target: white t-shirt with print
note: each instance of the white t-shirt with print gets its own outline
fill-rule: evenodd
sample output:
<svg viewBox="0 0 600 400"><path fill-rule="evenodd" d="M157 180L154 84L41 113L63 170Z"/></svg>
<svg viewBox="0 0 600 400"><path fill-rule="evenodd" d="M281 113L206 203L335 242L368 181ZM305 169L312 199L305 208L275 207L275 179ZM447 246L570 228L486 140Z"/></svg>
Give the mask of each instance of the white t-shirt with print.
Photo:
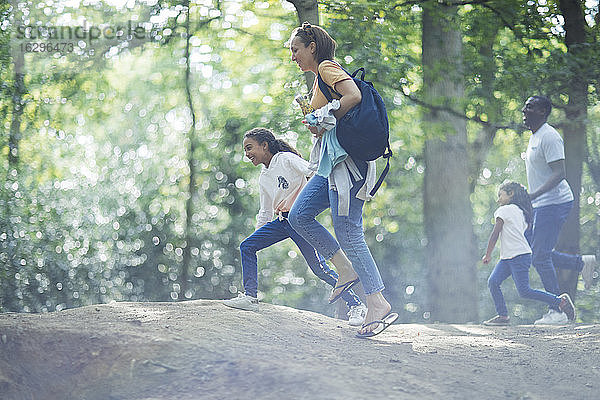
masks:
<svg viewBox="0 0 600 400"><path fill-rule="evenodd" d="M516 204L508 204L498 208L494 214L494 220L500 217L503 221L503 226L499 236L500 244L500 259L510 259L519 255L531 253L531 249L524 235L527 225L523 212Z"/></svg>
<svg viewBox="0 0 600 400"><path fill-rule="evenodd" d="M307 178L313 174L308 162L292 152L277 152L272 158L268 168L263 166L259 179L260 207L257 217L256 230L273 219L274 214L278 214L281 212L288 212L296 198L307 182Z"/></svg>
<svg viewBox="0 0 600 400"><path fill-rule="evenodd" d="M527 178L530 193L536 191L549 179L552 174L552 170L548 164L552 162L565 159L564 147L563 140L558 132L549 124L545 123L530 137L525 159ZM560 183L550 190L542 194L532 201L533 207L539 207L556 204L562 204L570 201L574 199L570 186L564 178Z"/></svg>

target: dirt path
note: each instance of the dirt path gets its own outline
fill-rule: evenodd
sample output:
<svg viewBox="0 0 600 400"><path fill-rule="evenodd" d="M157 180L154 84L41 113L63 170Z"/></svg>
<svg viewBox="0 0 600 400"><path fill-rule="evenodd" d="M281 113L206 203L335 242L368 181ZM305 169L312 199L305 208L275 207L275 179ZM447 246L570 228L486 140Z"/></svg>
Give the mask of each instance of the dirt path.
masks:
<svg viewBox="0 0 600 400"><path fill-rule="evenodd" d="M474 325L432 325L396 324L378 337L368 340L354 339L355 330L342 321L305 311L261 303L260 313L231 310L214 301L200 300L178 303L119 303L86 307L47 314L0 314L0 399L81 399L90 400L145 399L338 399L361 398L392 399L600 399L600 325L572 325L557 327L516 326L492 328Z"/></svg>

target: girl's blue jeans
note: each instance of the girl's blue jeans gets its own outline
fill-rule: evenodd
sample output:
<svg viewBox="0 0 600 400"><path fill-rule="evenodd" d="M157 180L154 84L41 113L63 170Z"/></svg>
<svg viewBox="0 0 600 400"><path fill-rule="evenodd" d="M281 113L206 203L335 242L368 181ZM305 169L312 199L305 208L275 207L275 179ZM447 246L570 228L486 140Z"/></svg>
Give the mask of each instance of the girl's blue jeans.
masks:
<svg viewBox="0 0 600 400"><path fill-rule="evenodd" d="M547 303L552 308L557 309L561 299L555 295L547 292L532 289L529 284L529 269L531 264L532 258L531 254L523 254L510 259L502 259L497 263L488 280L488 287L495 305L497 314L501 316L508 316L507 308L500 286L502 282L512 275L515 284L518 292L521 297L540 301Z"/></svg>
<svg viewBox="0 0 600 400"><path fill-rule="evenodd" d="M573 200L566 203L539 207L534 209L533 229L529 231L525 235L532 249L532 263L539 275L546 291L556 295L560 294L560 291L556 272L556 268L576 270L580 272L584 266L581 256L557 252L554 248L558 240L560 231L573 205Z"/></svg>
<svg viewBox="0 0 600 400"><path fill-rule="evenodd" d="M246 294L253 297L257 297L257 252L287 238L291 238L298 247L308 264L310 268L317 277L333 287L335 287L338 276L336 272L330 269L325 260L321 255L316 252L314 248L295 231L292 228L286 219L281 220L277 219L264 225L243 241L240 246L243 280L244 289ZM351 290L342 295L342 297L349 307L361 304L359 297Z"/></svg>
<svg viewBox="0 0 600 400"><path fill-rule="evenodd" d="M321 254L328 260L341 248L351 262L363 285L364 290L367 295L382 291L384 286L381 276L364 238L362 222L362 212L364 201L355 197L365 179L354 182L350 194L349 216L338 216L338 195L336 191L330 190L328 180L321 176L315 174L309 181L295 201L289 213L289 221L293 228ZM331 208L332 220L337 241L315 218L327 208ZM362 175L366 176L366 162L358 166Z"/></svg>

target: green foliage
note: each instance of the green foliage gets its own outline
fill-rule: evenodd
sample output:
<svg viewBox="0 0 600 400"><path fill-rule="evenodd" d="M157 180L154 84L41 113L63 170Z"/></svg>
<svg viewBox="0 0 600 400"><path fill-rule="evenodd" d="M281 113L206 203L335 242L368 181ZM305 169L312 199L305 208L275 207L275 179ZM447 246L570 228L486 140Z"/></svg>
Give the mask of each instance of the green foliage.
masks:
<svg viewBox="0 0 600 400"><path fill-rule="evenodd" d="M303 77L284 46L297 20L289 2L205 2L191 3L191 58L185 60L185 6L177 2L137 3L131 8L106 2L61 9L59 4L39 7L28 1L15 11L5 2L0 3L0 133L0 283L0 311L51 311L111 300L152 301L231 297L242 286L238 244L253 231L258 204L257 168L244 160L240 142L245 131L257 126L267 126L308 155L312 142L293 99L298 92L307 92ZM386 294L405 321L428 321L422 204L423 142L436 132L421 132L419 97L421 86L420 5L398 6L381 1L337 2L322 3L322 22L338 43L337 59L350 71L363 66L387 103L391 128L392 170L375 199L364 207L365 235L386 283ZM561 94L575 70L595 77L597 46L577 59L567 53L553 19L557 11L553 1L546 12L514 0L501 7L472 5L459 8L464 38L465 102L456 109L470 119L468 131L471 144L480 141L483 129L477 118L497 127L492 143L472 170L474 226L482 254L489 234L497 186L505 179L526 182L521 154L529 137L522 134L520 106L533 89L552 94L556 104L568 101ZM18 168L10 168L8 161L9 128L13 119L14 63L14 30L27 13L28 24L57 25L70 12L72 25L84 16L92 26L125 26L130 20L145 28L144 40L102 38L64 54L25 53L25 106L20 127ZM293 243L287 241L259 252L259 295L266 301L333 314L333 307L326 305L328 288L312 274ZM587 253L598 253L598 185L586 169L583 176L581 249ZM520 300L507 283L507 299L517 318L530 323L544 307ZM195 109L194 154L188 155L191 119L185 93L185 63L191 63L191 91ZM578 301L584 321L597 321L598 285ZM482 315L494 313L485 282L491 269L481 265L478 275ZM187 292L182 293L183 252L191 252ZM598 121L597 91L590 91L590 120ZM195 170L194 192L189 193L190 168ZM331 228L329 214L323 213L319 220ZM185 203L192 196L192 212L186 215ZM551 117L563 118L560 106ZM189 224L192 240L187 243L186 229Z"/></svg>

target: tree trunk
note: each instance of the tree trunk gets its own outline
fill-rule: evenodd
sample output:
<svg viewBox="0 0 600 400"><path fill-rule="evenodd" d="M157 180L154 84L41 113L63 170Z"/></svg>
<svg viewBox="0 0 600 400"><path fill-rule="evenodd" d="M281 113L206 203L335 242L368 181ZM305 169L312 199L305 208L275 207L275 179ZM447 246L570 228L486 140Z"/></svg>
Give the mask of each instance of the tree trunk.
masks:
<svg viewBox="0 0 600 400"><path fill-rule="evenodd" d="M428 273L431 319L435 321L452 322L464 322L477 320L477 279L475 259L475 239L472 224L472 208L470 202L469 167L467 147L466 121L446 112L435 112L424 110L423 130L432 136L425 145L424 220L428 243L425 263ZM462 66L462 41L456 7L433 3L423 4L422 36L424 97L428 103L460 110L464 90Z"/></svg>
<svg viewBox="0 0 600 400"><path fill-rule="evenodd" d="M308 22L312 24L318 25L319 21L318 14L318 2L315 0L288 0L288 2L292 3L296 9L298 17L299 23Z"/></svg>
<svg viewBox="0 0 600 400"><path fill-rule="evenodd" d="M17 311L15 276L20 266L18 258L19 248L19 240L14 238L11 217L15 211L13 209L13 194L12 182L18 182L19 162L19 144L22 134L21 129L23 112L25 105L24 96L26 92L24 81L25 72L24 63L24 54L15 42L11 49L11 57L13 62L14 76L12 99L12 111L8 142L9 149L8 154L8 166L5 187L1 201L4 205L3 218L0 224L0 232L5 232L8 238L0 249L6 251L8 260L0 271L0 278L5 278L0 291L0 311Z"/></svg>
<svg viewBox="0 0 600 400"><path fill-rule="evenodd" d="M600 190L600 130L592 130L588 133L587 142L587 163L590 174L596 186L597 190ZM596 90L600 94L600 85L597 85Z"/></svg>
<svg viewBox="0 0 600 400"><path fill-rule="evenodd" d="M190 6L188 0L185 4L186 10L186 42L185 53L186 61L185 84L186 98L192 122L188 134L188 165L189 171L188 196L186 200L185 213L186 217L185 234L185 246L183 249L183 255L182 268L180 272L180 300L184 300L187 298L191 298L191 294L187 294L189 286L191 253L192 243L192 231L193 201L195 193L195 161L194 157L195 151L195 128L196 124L195 111L191 95L190 70L190 40L191 36L190 27Z"/></svg>
<svg viewBox="0 0 600 400"><path fill-rule="evenodd" d="M17 166L19 158L19 142L21 138L21 119L23 112L24 105L23 96L25 92L24 79L24 53L18 50L18 46L13 46L13 59L15 79L12 99L13 107L9 136L9 152L8 156L9 166L8 171L9 175L13 173L12 171L17 169Z"/></svg>
<svg viewBox="0 0 600 400"><path fill-rule="evenodd" d="M566 175L574 196L574 206L562 229L557 246L558 250L568 253L575 254L579 253L580 229L580 208L579 204L581 189L581 180L583 163L585 155L587 110L588 102L588 76L585 71L587 65L580 65L574 60L586 58L581 56L583 52L587 51L583 45L586 41L586 24L581 2L577 0L559 0L559 6L565 21L565 43L574 63L570 75L570 79L567 91L569 99L566 110L566 121L563 130L565 149ZM567 292L574 298L579 273L569 270L561 270L558 264L559 278L559 284L561 292Z"/></svg>

